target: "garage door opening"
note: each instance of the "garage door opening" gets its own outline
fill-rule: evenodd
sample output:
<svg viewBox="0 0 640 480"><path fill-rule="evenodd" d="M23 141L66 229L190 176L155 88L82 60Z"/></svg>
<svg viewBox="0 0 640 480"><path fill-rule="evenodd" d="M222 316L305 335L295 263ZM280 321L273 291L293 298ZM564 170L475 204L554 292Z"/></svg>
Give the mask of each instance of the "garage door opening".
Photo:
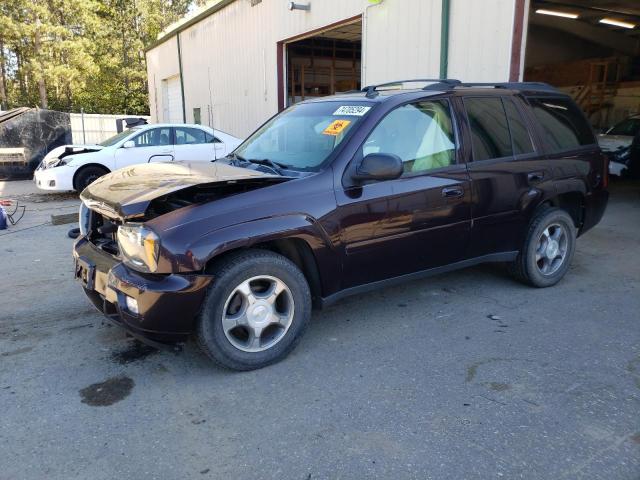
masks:
<svg viewBox="0 0 640 480"><path fill-rule="evenodd" d="M640 112L640 2L633 0L532 0L528 26L525 57L524 80L546 82L570 94L587 114L595 129L604 129Z"/></svg>
<svg viewBox="0 0 640 480"><path fill-rule="evenodd" d="M182 94L181 91L180 77L179 75L162 80L162 91L163 113L162 121L166 123L182 123L183 119Z"/></svg>
<svg viewBox="0 0 640 480"><path fill-rule="evenodd" d="M362 23L361 19L327 29L301 39L286 43L286 107L308 98L319 97L361 88L361 60L362 38Z"/></svg>

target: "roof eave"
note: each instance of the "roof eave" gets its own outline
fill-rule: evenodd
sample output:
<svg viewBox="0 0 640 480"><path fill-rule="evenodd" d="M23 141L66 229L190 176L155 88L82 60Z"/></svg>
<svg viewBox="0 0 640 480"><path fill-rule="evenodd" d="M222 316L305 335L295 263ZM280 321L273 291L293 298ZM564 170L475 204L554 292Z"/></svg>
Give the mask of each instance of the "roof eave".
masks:
<svg viewBox="0 0 640 480"><path fill-rule="evenodd" d="M165 33L144 49L145 53L168 41L179 33L185 30L209 16L234 2L236 0L217 0L217 1L201 12L183 23L179 23L173 28Z"/></svg>

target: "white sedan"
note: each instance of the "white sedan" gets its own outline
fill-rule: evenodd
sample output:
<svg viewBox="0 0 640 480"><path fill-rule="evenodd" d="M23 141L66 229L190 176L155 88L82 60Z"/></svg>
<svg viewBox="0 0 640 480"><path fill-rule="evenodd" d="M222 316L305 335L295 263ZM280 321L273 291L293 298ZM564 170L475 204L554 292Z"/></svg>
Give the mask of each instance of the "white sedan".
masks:
<svg viewBox="0 0 640 480"><path fill-rule="evenodd" d="M34 173L34 180L38 188L45 190L66 191L75 190L79 192L99 177L117 169L140 163L178 161L211 161L228 155L240 144L241 140L218 130L213 130L207 126L179 124L153 124L135 127L126 130L97 145L68 145L55 148L46 155Z"/></svg>

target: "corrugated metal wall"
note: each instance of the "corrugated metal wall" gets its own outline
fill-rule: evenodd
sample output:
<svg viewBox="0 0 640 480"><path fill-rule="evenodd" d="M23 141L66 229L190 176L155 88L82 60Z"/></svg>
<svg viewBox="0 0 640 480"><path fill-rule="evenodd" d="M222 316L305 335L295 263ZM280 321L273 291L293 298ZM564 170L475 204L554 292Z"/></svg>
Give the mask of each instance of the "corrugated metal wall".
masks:
<svg viewBox="0 0 640 480"><path fill-rule="evenodd" d="M278 110L277 42L359 15L363 16L363 51L362 84L406 78L437 77L439 72L441 0L385 0L377 6L365 0L311 0L311 11L288 11L286 0L266 0L252 7L249 1L238 0L180 33L187 122L193 122L193 108L200 108L202 122L241 137L247 135ZM452 0L449 69L449 76L467 80L488 81L508 79L515 0ZM179 73L176 36L147 52L151 115L156 121L162 121L162 96L161 81Z"/></svg>
<svg viewBox="0 0 640 480"><path fill-rule="evenodd" d="M72 139L73 144L84 144L82 143L92 144L99 143L116 134L117 132L116 119L123 118L133 117L130 115L114 115L92 114L84 114L84 128L83 125L83 115L80 113L71 113L70 116ZM150 117L138 116L142 118L150 119Z"/></svg>
<svg viewBox="0 0 640 480"><path fill-rule="evenodd" d="M448 72L450 77L482 82L507 81L509 77L515 2L514 0L451 0L451 10L449 60Z"/></svg>

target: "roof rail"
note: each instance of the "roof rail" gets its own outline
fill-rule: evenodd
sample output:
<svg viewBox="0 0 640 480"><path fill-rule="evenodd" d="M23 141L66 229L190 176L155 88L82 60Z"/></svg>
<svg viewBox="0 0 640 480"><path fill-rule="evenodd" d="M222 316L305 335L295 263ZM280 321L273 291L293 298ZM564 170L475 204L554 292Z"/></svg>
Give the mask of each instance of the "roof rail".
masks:
<svg viewBox="0 0 640 480"><path fill-rule="evenodd" d="M505 89L538 91L559 92L556 88L546 83L540 82L499 82L495 83L491 82L462 82L456 79L410 79L408 80L401 80L363 87L361 91L366 93L367 98L372 98L378 95L378 88L399 85L404 83L427 82L430 84L422 88L424 90L446 90L458 87L487 87Z"/></svg>
<svg viewBox="0 0 640 480"><path fill-rule="evenodd" d="M431 82L436 85L438 85L442 88L451 88L462 83L458 80L454 79L409 79L407 80L400 80L374 85L370 85L365 87L360 91L366 92L366 96L369 98L375 97L378 93L377 88L398 85L405 83L426 82ZM430 85L427 87L431 87L434 85ZM428 89L425 86L424 89Z"/></svg>
<svg viewBox="0 0 640 480"><path fill-rule="evenodd" d="M508 82L490 83L492 82L484 83L467 82L459 84L462 87L490 87L503 89L524 90L542 91L559 92L556 88L549 84L541 82Z"/></svg>

